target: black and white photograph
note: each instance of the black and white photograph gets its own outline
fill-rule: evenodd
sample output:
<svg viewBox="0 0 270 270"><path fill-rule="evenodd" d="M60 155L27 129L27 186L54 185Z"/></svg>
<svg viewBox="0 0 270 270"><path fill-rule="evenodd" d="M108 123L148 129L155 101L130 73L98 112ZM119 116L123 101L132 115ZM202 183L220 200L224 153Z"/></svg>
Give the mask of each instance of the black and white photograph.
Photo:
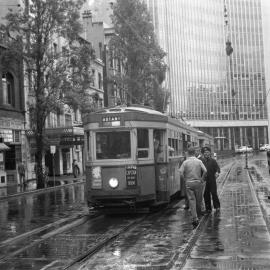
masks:
<svg viewBox="0 0 270 270"><path fill-rule="evenodd" d="M0 270L270 270L270 0L0 0Z"/></svg>

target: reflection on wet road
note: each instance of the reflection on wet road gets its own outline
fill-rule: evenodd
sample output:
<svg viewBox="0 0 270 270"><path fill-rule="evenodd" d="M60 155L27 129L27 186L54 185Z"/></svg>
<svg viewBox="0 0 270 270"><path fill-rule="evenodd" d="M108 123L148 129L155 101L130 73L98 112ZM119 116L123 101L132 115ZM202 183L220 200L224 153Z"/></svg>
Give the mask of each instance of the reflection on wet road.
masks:
<svg viewBox="0 0 270 270"><path fill-rule="evenodd" d="M179 251L179 247L183 248L186 244L192 232L192 227L189 218L189 213L182 208L184 202L180 202L179 204L169 209L162 214L156 216L145 220L133 229L121 236L114 242L110 245L106 247L100 252L92 257L83 267L84 270L89 269L93 270L96 269L138 269L153 265L159 266L157 265L169 266L170 263ZM75 270L79 268L71 268ZM164 268L156 268L160 270Z"/></svg>
<svg viewBox="0 0 270 270"><path fill-rule="evenodd" d="M200 236L193 250L192 251L184 269L269 269L270 265L270 236L257 199L251 183L248 179L247 171L239 168L235 172L235 174L231 176L226 184L224 191L221 197L222 212L217 215L212 215L209 219L204 231Z"/></svg>
<svg viewBox="0 0 270 270"><path fill-rule="evenodd" d="M12 199L0 202L0 240L1 242L11 237L14 237L18 235L50 223L85 209L84 194L84 184L78 184L80 185L70 186L50 192L38 194L33 194Z"/></svg>
<svg viewBox="0 0 270 270"><path fill-rule="evenodd" d="M146 219L131 230L119 236L116 241L105 247L81 265L81 270L99 270L166 269L207 270L270 269L270 237L264 217L262 203L268 201L266 194L270 194L270 182L268 177L266 181L258 173L253 172L253 166L266 169L264 160L249 156L249 165L256 178L252 183L248 177L248 173L245 168L245 157L239 156L234 159L234 165L229 178L224 185L220 185L222 192L220 196L221 204L221 213L213 212L204 220L198 230L192 230L191 217L188 211L184 210L182 201L153 217ZM126 217L100 217L94 220L89 220L81 225L53 236L26 248L20 253L15 255L9 260L0 264L0 269L43 269L52 270L61 269L75 257L92 248L97 243L127 224L130 220ZM28 196L14 200L2 202L1 209L7 209L0 214L1 225L9 224L3 227L7 234L0 232L4 239L59 219L81 210L85 207L83 200L83 184L53 193ZM222 169L222 175L226 175L230 166L228 162ZM193 235L197 241L193 243L191 239ZM264 209L266 214L267 207L266 203ZM13 221L14 227L10 229ZM262 202L259 196L263 196ZM77 266L73 270L79 270Z"/></svg>

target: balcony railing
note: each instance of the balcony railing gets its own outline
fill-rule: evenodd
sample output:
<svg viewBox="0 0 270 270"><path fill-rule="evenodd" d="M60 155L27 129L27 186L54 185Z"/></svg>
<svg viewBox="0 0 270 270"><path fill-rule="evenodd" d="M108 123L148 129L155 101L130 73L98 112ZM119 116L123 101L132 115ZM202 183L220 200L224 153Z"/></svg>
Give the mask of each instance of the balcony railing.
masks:
<svg viewBox="0 0 270 270"><path fill-rule="evenodd" d="M45 135L50 136L55 135L53 136L59 137L59 136L63 137L82 136L84 135L84 131L82 127L63 127L59 128L46 128L45 131ZM30 137L34 136L34 131L32 130L26 130L26 134L29 138Z"/></svg>
<svg viewBox="0 0 270 270"><path fill-rule="evenodd" d="M48 145L67 145L71 146L78 145L83 145L84 141L84 131L82 127L65 127L63 128L49 128L45 129L45 141L46 139ZM34 131L32 130L26 130L26 134L29 138L34 136Z"/></svg>

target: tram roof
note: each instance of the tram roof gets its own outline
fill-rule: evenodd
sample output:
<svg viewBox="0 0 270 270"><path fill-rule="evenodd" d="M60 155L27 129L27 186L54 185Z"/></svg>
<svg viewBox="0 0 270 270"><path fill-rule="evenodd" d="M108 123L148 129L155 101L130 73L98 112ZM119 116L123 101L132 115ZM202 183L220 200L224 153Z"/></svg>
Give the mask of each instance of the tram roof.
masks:
<svg viewBox="0 0 270 270"><path fill-rule="evenodd" d="M126 106L120 105L122 106L116 106L107 108L103 108L94 112L91 113L85 116L83 120L84 124L88 124L88 123L100 121L100 117L102 117L106 115L111 115L113 116L117 114L126 114L125 120L144 121L151 121L168 122L174 125L178 126L182 126L188 130L193 131L193 132L198 130L196 129L180 119L173 118L160 112L153 109L153 108L141 105L136 105ZM144 117L141 116L143 113Z"/></svg>
<svg viewBox="0 0 270 270"><path fill-rule="evenodd" d="M166 116L164 114L158 111L157 111L150 107L139 105L133 105L131 106L118 106L107 108L102 108L102 109L95 112L95 114L110 113L116 113L133 112L139 112L151 114L160 115Z"/></svg>

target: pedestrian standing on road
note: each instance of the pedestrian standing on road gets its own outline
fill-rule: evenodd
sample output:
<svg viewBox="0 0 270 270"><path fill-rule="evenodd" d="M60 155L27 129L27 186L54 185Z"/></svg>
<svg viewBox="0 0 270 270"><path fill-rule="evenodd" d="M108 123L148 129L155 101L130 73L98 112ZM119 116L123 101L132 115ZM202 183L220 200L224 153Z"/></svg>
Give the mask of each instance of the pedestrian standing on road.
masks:
<svg viewBox="0 0 270 270"><path fill-rule="evenodd" d="M220 202L217 193L217 189L216 178L219 176L220 172L220 168L217 162L214 158L211 157L211 148L209 147L203 147L202 150L203 156L202 161L205 166L207 170L207 174L205 180L206 180L206 184L204 194L204 199L205 203L206 211L210 213L212 210L212 202L213 200L213 205L217 213L218 212L220 211Z"/></svg>
<svg viewBox="0 0 270 270"><path fill-rule="evenodd" d="M185 182L187 194L189 202L189 206L191 211L192 217L192 221L193 229L197 227L199 223L199 218L202 214L201 208L202 196L202 188L205 176L207 171L202 161L195 157L195 150L193 147L189 147L187 151L187 158L182 164L179 170L180 172L180 176Z"/></svg>
<svg viewBox="0 0 270 270"><path fill-rule="evenodd" d="M206 183L204 180L202 187L202 192L201 203L202 211L205 212L205 208L204 199L203 195L204 193ZM195 158L196 156L199 160L203 160L202 159L203 156L200 148L196 148L195 151Z"/></svg>
<svg viewBox="0 0 270 270"><path fill-rule="evenodd" d="M20 185L23 186L25 185L25 167L23 163L21 161L18 166L18 170L19 176Z"/></svg>
<svg viewBox="0 0 270 270"><path fill-rule="evenodd" d="M185 202L185 206L184 204L183 209L188 210L189 210L189 202L187 194L185 182L183 178L182 179L180 175L181 180L180 178L181 184L181 189L183 193L182 193L184 197ZM183 153L183 159L182 157L179 163L179 169L183 163L186 159L186 155L187 154Z"/></svg>
<svg viewBox="0 0 270 270"><path fill-rule="evenodd" d="M80 170L76 159L73 159L73 161L72 165L74 178L77 178L80 174Z"/></svg>

